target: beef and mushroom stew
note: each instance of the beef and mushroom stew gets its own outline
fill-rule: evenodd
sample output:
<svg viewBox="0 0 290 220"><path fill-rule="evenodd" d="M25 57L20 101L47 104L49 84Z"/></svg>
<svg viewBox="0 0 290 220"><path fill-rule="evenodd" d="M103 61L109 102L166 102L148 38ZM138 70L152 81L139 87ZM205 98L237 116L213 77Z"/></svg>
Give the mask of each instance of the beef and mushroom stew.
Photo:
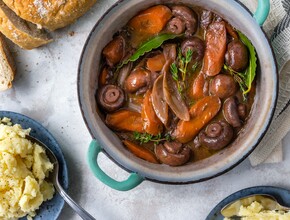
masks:
<svg viewBox="0 0 290 220"><path fill-rule="evenodd" d="M178 166L204 159L229 146L237 137L247 120L253 104L255 95L256 55L254 47L245 35L236 29L220 16L210 11L197 7L191 7L183 5L157 5L140 12L115 34L112 40L102 49L102 60L96 95L96 99L106 124L110 128L118 135L127 149L138 157L152 163L160 163L172 166Z"/></svg>

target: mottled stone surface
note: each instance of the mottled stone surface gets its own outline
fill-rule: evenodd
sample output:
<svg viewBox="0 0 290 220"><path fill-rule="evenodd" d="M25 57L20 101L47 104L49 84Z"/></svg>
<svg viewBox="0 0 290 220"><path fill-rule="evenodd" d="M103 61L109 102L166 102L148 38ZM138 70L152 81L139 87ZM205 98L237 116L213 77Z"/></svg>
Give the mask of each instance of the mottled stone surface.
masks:
<svg viewBox="0 0 290 220"><path fill-rule="evenodd" d="M285 160L278 164L267 164L252 168L247 160L228 173L209 181L201 183L188 185L163 185L146 181L132 191L126 192L119 192L109 188L97 180L91 173L86 162L86 153L91 137L83 121L78 105L76 84L78 61L85 41L91 29L102 13L113 4L116 0L100 0L87 15L83 17L76 23L67 28L58 31L54 34L56 41L40 49L25 51L12 47L17 60L18 72L12 89L0 94L0 109L19 112L38 120L53 134L62 147L68 165L70 180L69 194L97 219L128 220L146 219L155 220L163 219L167 220L186 219L203 220L214 206L225 197L234 192L247 187L262 185L270 185L290 188L289 178L290 174L290 135L284 140ZM98 160L104 170L109 174L119 180L125 179L128 175L102 154ZM72 220L81 219L66 205L59 219L64 220Z"/></svg>

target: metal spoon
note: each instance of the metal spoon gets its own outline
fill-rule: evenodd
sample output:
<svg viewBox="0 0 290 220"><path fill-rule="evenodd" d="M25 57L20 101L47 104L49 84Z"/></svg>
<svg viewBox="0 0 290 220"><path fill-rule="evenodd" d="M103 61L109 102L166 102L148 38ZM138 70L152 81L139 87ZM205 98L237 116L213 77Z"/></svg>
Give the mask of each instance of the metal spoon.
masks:
<svg viewBox="0 0 290 220"><path fill-rule="evenodd" d="M224 217L233 217L237 216L241 206L247 206L251 205L251 203L255 201L261 203L261 204L265 209L266 210L288 211L290 211L290 207L286 207L281 205L277 201L272 195L266 194L255 194L253 195L247 196L239 199L226 205L226 206L222 208L221 213Z"/></svg>
<svg viewBox="0 0 290 220"><path fill-rule="evenodd" d="M64 190L59 182L59 163L56 157L52 151L43 143L37 139L31 136L27 135L26 134L26 139L27 139L39 145L45 149L47 155L50 160L51 164L52 162L54 166L53 172L51 172L50 178L52 178L53 186L54 184L55 188L59 193L62 197L67 203L82 219L87 220L95 220L95 218L93 217L87 212L70 197Z"/></svg>

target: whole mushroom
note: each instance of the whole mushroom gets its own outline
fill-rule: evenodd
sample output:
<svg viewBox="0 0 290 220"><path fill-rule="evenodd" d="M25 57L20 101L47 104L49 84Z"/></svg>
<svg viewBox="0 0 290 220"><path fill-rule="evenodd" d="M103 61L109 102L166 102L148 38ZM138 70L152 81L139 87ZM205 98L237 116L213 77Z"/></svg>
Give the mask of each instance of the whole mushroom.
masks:
<svg viewBox="0 0 290 220"><path fill-rule="evenodd" d="M231 141L234 135L234 133L232 127L226 122L222 120L221 121L215 122L211 124L209 124L205 130L205 131L200 132L199 136L199 140L202 145L204 145L208 148L214 150L219 150L227 146Z"/></svg>
<svg viewBox="0 0 290 220"><path fill-rule="evenodd" d="M218 96L220 98L227 98L235 94L238 89L238 86L233 77L229 75L223 74L219 74L213 78L210 83L209 90L210 94Z"/></svg>
<svg viewBox="0 0 290 220"><path fill-rule="evenodd" d="M228 123L234 127L235 128L240 127L242 126L242 122L239 115L238 103L236 97L233 97L233 96L225 100L223 107L223 113L224 117Z"/></svg>
<svg viewBox="0 0 290 220"><path fill-rule="evenodd" d="M230 42L227 47L227 51L225 55L225 60L226 64L234 70L237 71L242 71L246 69L248 65L249 60L249 56L247 48L240 40L235 40L231 42Z"/></svg>
<svg viewBox="0 0 290 220"><path fill-rule="evenodd" d="M181 19L185 22L185 27L186 29L185 34L187 37L191 36L197 31L198 25L198 17L196 13L191 9L188 7L182 5L172 6L172 12L173 16L177 17Z"/></svg>
<svg viewBox="0 0 290 220"><path fill-rule="evenodd" d="M204 41L197 37L191 37L185 40L181 43L181 48L183 56L186 56L186 54L189 49L193 51L193 57L196 61L200 61L203 59L205 50L205 45Z"/></svg>
<svg viewBox="0 0 290 220"><path fill-rule="evenodd" d="M172 166L179 166L184 164L189 160L191 153L191 151L189 147L185 146L182 145L182 143L176 142L165 142L164 144L160 144L155 147L155 153L157 157L162 163Z"/></svg>
<svg viewBox="0 0 290 220"><path fill-rule="evenodd" d="M119 109L124 105L125 99L125 95L122 89L117 86L113 85L105 85L98 91L97 96L97 100L101 107L105 110L109 112L115 111Z"/></svg>
<svg viewBox="0 0 290 220"><path fill-rule="evenodd" d="M171 19L168 23L166 29L171 33L176 34L180 34L184 33L186 26L185 28L185 24L184 20L178 17L175 17Z"/></svg>
<svg viewBox="0 0 290 220"><path fill-rule="evenodd" d="M148 87L151 83L151 75L150 71L146 70L145 68L139 67L135 69L134 69L127 78L124 83L124 88L126 92L130 93L134 93L138 91L139 90L143 92L141 93L145 93L147 91Z"/></svg>

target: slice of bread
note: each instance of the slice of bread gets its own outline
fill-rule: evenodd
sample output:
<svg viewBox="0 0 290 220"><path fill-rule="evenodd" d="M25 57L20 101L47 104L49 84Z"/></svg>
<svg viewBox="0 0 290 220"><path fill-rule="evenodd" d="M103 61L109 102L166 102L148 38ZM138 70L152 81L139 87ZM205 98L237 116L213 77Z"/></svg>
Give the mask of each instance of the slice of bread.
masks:
<svg viewBox="0 0 290 220"><path fill-rule="evenodd" d="M24 19L52 31L56 29L64 27L74 22L78 18L87 12L96 2L96 0L12 0L3 0L6 5L11 9L19 16Z"/></svg>
<svg viewBox="0 0 290 220"><path fill-rule="evenodd" d="M36 25L26 21L17 16L13 11L4 4L2 0L0 0L0 30L6 37L19 46L24 49L32 49L48 43L52 41L52 39L47 32L42 29L38 29Z"/></svg>
<svg viewBox="0 0 290 220"><path fill-rule="evenodd" d="M2 91L8 89L12 87L12 81L13 81L16 70L12 57L6 43L5 42L4 37L1 33L0 36L0 91Z"/></svg>

